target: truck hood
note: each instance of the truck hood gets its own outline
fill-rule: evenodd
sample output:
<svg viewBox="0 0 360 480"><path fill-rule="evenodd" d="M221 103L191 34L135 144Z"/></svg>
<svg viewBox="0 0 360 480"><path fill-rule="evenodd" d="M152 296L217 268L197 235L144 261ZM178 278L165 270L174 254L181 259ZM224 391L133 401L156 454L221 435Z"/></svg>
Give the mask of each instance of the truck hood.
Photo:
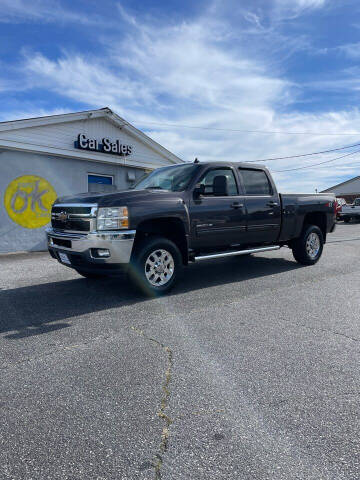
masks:
<svg viewBox="0 0 360 480"><path fill-rule="evenodd" d="M68 196L59 197L55 202L55 204L61 203L66 204L70 204L74 203L81 204L96 204L101 207L112 206L126 206L136 202L142 202L155 201L159 199L164 200L169 199L174 199L174 197L181 198L181 192L173 192L165 190L147 189L145 190L128 190L110 193L106 194L102 193L84 193Z"/></svg>

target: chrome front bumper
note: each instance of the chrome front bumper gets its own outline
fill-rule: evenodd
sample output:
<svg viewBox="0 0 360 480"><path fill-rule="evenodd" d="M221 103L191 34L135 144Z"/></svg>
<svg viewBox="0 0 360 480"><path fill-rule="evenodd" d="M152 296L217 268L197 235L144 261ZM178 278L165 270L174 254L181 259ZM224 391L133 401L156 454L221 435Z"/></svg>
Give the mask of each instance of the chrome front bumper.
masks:
<svg viewBox="0 0 360 480"><path fill-rule="evenodd" d="M89 264L129 264L134 242L136 230L127 230L108 232L93 232L85 234L81 233L71 233L59 231L49 227L46 230L48 246L49 250L57 252L61 251L65 253L82 255L84 259L88 259ZM111 255L107 258L100 258L92 256L94 249L108 249Z"/></svg>

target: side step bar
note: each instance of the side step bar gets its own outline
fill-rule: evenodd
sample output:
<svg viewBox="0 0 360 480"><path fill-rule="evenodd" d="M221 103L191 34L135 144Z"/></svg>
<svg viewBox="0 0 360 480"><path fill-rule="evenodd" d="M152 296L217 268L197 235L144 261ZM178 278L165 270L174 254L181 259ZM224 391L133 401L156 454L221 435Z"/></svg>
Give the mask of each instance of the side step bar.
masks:
<svg viewBox="0 0 360 480"><path fill-rule="evenodd" d="M256 248L244 250L225 252L195 256L194 259L195 261L213 259L224 257L227 257L239 255L243 255L255 253L268 251L277 250L281 248L280 245L275 245L273 246Z"/></svg>

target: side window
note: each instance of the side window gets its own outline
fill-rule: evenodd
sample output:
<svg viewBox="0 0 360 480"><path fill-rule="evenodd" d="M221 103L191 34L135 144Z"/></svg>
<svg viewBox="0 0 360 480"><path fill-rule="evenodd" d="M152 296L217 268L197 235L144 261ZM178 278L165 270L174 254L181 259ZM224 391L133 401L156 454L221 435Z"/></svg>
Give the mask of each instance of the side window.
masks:
<svg viewBox="0 0 360 480"><path fill-rule="evenodd" d="M232 169L213 169L207 172L199 184L203 184L205 189L204 196L214 196L214 188L213 186L214 182L214 178L218 176L226 176L228 181L228 196L234 196L238 195L238 190L234 174Z"/></svg>
<svg viewBox="0 0 360 480"><path fill-rule="evenodd" d="M243 181L245 193L247 195L272 195L272 188L265 172L261 170L240 169L240 171Z"/></svg>

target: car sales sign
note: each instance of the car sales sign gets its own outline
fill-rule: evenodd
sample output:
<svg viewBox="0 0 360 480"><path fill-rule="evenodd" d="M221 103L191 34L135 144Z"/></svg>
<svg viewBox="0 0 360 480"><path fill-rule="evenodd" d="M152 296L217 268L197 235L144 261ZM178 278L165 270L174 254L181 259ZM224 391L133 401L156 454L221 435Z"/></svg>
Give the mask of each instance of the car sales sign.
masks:
<svg viewBox="0 0 360 480"><path fill-rule="evenodd" d="M76 141L74 143L75 148L86 150L112 154L123 156L128 156L132 154L133 150L133 146L124 144L120 142L120 140L113 141L108 138L103 138L101 142L96 139L89 138L84 134L79 134Z"/></svg>

